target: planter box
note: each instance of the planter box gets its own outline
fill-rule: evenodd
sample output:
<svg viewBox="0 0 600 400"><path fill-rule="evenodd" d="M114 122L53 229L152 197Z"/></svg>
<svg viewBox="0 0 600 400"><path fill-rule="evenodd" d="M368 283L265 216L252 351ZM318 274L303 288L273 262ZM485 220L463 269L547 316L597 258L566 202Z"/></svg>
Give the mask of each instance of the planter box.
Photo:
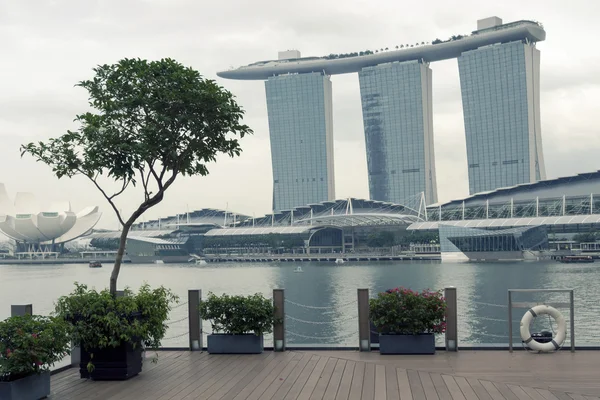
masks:
<svg viewBox="0 0 600 400"><path fill-rule="evenodd" d="M384 334L380 334L379 338L380 348L380 354L435 354L435 338L433 334L405 335Z"/></svg>
<svg viewBox="0 0 600 400"><path fill-rule="evenodd" d="M263 344L263 335L258 336L253 334L234 335L228 334L212 334L208 336L207 342L208 354L258 354L262 353L264 349Z"/></svg>
<svg viewBox="0 0 600 400"><path fill-rule="evenodd" d="M45 398L50 395L50 372L46 371L39 374L30 375L26 377L10 382L0 382L0 399L5 400L37 400Z"/></svg>
<svg viewBox="0 0 600 400"><path fill-rule="evenodd" d="M94 380L126 380L139 374L142 369L142 355L143 349L140 343L134 349L132 344L128 343L123 343L118 347L114 348L94 349L87 351L81 345L80 378L90 378ZM94 371L88 372L87 366L90 361L94 364ZM90 355L93 354L93 359Z"/></svg>

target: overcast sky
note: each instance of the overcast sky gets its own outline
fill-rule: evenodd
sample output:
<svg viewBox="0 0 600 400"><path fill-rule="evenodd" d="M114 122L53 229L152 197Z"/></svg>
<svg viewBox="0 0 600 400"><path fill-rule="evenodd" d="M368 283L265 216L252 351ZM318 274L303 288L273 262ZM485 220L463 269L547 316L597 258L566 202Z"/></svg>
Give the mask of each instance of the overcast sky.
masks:
<svg viewBox="0 0 600 400"><path fill-rule="evenodd" d="M482 17L497 16L508 22L527 18L543 22L548 40L537 44L541 52L541 102L543 146L548 178L600 169L600 139L597 120L600 113L600 53L596 50L600 29L597 18L600 13L598 0L520 0L486 1L476 0L407 2L394 0L219 0L1 0L0 5L0 178L12 196L19 191L32 191L45 202L69 199L76 211L88 205L99 205L104 213L100 227L117 228L116 219L102 197L85 178L56 180L50 169L28 157L20 159L19 144L57 136L74 127L73 117L86 108L86 91L73 85L92 76L92 68L99 63L112 63L124 57L155 59L170 57L195 68L234 93L247 113L245 121L256 133L242 141L243 155L235 159L223 158L210 167L210 176L179 179L161 204L144 214L146 220L198 208L222 208L257 216L270 212L272 196L272 178L264 82L258 81L234 81L217 78L215 72L261 60L276 58L278 50L299 49L305 57L389 47L470 33ZM434 130L439 201L462 197L468 194L466 151L457 60L432 63ZM357 74L332 76L335 150L336 198L368 197L366 158ZM126 213L142 199L139 191L124 196L120 205Z"/></svg>

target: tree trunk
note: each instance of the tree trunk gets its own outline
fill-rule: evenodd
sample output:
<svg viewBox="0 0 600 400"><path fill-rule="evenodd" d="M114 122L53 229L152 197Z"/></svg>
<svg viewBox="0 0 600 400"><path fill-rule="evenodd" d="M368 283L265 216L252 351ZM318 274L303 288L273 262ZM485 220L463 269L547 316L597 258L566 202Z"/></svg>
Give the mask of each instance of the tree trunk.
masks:
<svg viewBox="0 0 600 400"><path fill-rule="evenodd" d="M111 275L110 280L110 291L111 295L116 296L117 286L117 280L119 275L120 269L126 246L127 236L132 224L128 221L123 227L120 239L119 247Z"/></svg>

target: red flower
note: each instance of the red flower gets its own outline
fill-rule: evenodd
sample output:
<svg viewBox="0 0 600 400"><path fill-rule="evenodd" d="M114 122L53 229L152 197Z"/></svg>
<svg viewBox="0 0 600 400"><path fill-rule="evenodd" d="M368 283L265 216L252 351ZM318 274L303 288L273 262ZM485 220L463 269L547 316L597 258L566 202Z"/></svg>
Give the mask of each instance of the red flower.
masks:
<svg viewBox="0 0 600 400"><path fill-rule="evenodd" d="M38 334L34 333L33 332L31 336L34 338L38 338Z"/></svg>
<svg viewBox="0 0 600 400"><path fill-rule="evenodd" d="M12 353L12 350L11 349L7 349L6 351L7 357L10 357Z"/></svg>

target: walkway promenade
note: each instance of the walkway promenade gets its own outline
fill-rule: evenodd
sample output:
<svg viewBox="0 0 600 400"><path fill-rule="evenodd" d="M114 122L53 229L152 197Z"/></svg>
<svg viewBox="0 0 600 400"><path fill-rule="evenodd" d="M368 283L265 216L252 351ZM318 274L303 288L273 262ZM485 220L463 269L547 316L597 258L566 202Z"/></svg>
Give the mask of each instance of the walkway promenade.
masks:
<svg viewBox="0 0 600 400"><path fill-rule="evenodd" d="M565 350L554 354L534 354L523 351L481 351L439 352L433 356L381 356L378 352L362 353L354 351L289 351L281 353L267 352L260 355L210 355L205 352L173 351L160 351L158 364L151 364L147 358L142 374L128 381L118 382L97 382L79 379L78 370L73 368L52 376L52 399L106 399L133 400L170 399L235 400L252 399L367 399L436 400L600 400L600 351L579 351L573 354Z"/></svg>

